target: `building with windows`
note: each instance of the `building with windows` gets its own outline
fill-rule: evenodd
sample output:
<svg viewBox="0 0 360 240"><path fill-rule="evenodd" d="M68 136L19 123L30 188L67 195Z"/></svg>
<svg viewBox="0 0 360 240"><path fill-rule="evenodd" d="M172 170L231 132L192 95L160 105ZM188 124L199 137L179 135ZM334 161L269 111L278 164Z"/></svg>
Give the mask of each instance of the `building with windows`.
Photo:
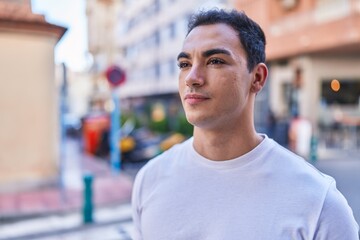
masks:
<svg viewBox="0 0 360 240"><path fill-rule="evenodd" d="M89 100L89 111L108 111L111 97L110 87L105 76L107 68L120 62L119 56L121 56L121 50L117 48L116 44L117 42L117 37L115 34L115 29L118 22L118 14L122 1L118 0L88 0L86 3L86 7L88 38L88 46L89 56L91 56L92 65L89 71L91 78L92 87L91 96Z"/></svg>
<svg viewBox="0 0 360 240"><path fill-rule="evenodd" d="M288 118L292 115L297 114L310 120L314 129L314 133L324 140L320 143L325 147L331 147L357 149L360 145L360 18L360 0L233 0L232 4L238 9L242 9L262 26L267 37L267 58L270 69L269 86L269 92L270 108L278 118Z"/></svg>

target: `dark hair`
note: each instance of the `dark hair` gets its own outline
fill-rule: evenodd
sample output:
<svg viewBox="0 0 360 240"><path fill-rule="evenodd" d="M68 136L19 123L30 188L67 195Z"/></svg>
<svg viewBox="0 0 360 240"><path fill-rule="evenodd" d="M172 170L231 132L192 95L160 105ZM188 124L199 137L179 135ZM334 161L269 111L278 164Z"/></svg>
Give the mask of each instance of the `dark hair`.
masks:
<svg viewBox="0 0 360 240"><path fill-rule="evenodd" d="M247 55L247 66L249 71L252 71L253 69L258 63L265 62L265 49L266 41L264 33L260 26L246 15L243 11L240 12L235 10L230 11L226 11L222 9L213 9L206 11L201 11L191 16L189 20L188 26L188 30L187 35L195 28L202 25L210 25L214 24L223 23L228 25L234 29L238 34L241 43L244 48Z"/></svg>

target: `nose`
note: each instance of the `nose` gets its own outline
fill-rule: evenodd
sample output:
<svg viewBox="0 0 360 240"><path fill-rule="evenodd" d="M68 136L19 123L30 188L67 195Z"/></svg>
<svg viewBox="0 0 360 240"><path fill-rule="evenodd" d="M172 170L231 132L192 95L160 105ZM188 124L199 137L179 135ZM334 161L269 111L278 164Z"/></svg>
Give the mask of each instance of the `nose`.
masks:
<svg viewBox="0 0 360 240"><path fill-rule="evenodd" d="M202 70L201 66L194 66L194 64L188 73L185 78L185 84L189 87L199 87L205 84L205 75L203 69Z"/></svg>

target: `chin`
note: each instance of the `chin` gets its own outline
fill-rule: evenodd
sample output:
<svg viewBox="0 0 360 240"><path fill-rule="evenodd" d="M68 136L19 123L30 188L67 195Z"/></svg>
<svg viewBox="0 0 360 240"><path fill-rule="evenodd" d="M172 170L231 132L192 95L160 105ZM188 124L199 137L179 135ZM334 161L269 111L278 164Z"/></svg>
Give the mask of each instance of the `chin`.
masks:
<svg viewBox="0 0 360 240"><path fill-rule="evenodd" d="M186 117L187 121L192 125L195 126L199 125L197 123L199 122L196 118L190 117Z"/></svg>
<svg viewBox="0 0 360 240"><path fill-rule="evenodd" d="M210 124L213 122L208 120L210 119L208 119L203 117L201 118L187 118L188 122L195 127L205 129L212 128L210 127L214 124Z"/></svg>

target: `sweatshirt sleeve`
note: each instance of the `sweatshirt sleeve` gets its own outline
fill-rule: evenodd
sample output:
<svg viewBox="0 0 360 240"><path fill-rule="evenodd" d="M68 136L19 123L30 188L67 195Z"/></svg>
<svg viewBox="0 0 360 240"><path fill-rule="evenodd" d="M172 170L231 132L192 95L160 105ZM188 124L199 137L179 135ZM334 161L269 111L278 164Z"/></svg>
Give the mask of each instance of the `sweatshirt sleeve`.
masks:
<svg viewBox="0 0 360 240"><path fill-rule="evenodd" d="M335 181L333 181L330 186L327 193L319 219L314 239L317 240L336 240L334 239L359 240L359 227L354 217L352 210L348 204L344 196L340 193L336 187Z"/></svg>

